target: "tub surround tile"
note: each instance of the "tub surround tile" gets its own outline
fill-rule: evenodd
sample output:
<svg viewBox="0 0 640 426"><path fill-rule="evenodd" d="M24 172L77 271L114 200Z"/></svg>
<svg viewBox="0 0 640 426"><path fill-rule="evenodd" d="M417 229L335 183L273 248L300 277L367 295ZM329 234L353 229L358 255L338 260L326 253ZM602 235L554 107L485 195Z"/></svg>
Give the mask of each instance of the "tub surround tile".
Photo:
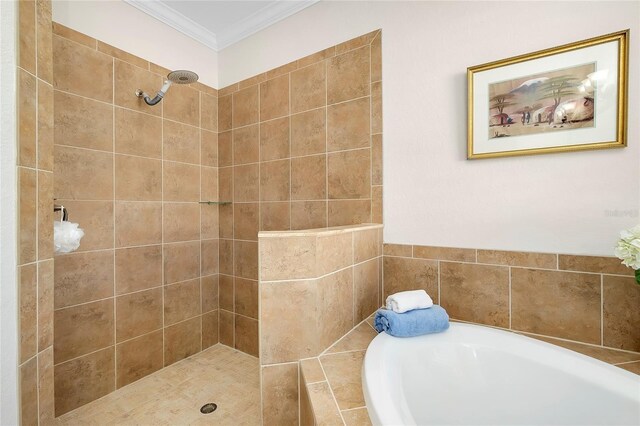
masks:
<svg viewBox="0 0 640 426"><path fill-rule="evenodd" d="M381 299L379 291L380 287L380 258L375 258L363 263L354 266L354 321L358 322L362 321L378 308L381 304Z"/></svg>
<svg viewBox="0 0 640 426"><path fill-rule="evenodd" d="M318 382L327 381L325 376L318 358L308 358L300 361L300 369L304 377L305 384Z"/></svg>
<svg viewBox="0 0 640 426"><path fill-rule="evenodd" d="M556 269L558 260L558 256L555 254L507 251L493 250L478 250L478 262L481 263L496 264L512 266L536 268L549 269Z"/></svg>
<svg viewBox="0 0 640 426"><path fill-rule="evenodd" d="M447 311L451 318L508 328L509 324L509 271L507 267L444 262L440 262L440 303Z"/></svg>
<svg viewBox="0 0 640 426"><path fill-rule="evenodd" d="M437 260L442 260L464 262L476 262L476 249L464 249L443 247L421 246L413 245L413 257Z"/></svg>
<svg viewBox="0 0 640 426"><path fill-rule="evenodd" d="M513 329L592 343L600 345L601 325L600 311L601 294L600 289L601 279L598 275L513 268L511 272L512 292L512 325Z"/></svg>
<svg viewBox="0 0 640 426"><path fill-rule="evenodd" d="M588 256L566 255L558 255L558 265L560 270L577 271L599 273L623 275L628 275L633 276L633 270L623 265L620 260L614 257Z"/></svg>
<svg viewBox="0 0 640 426"><path fill-rule="evenodd" d="M526 333L522 333L522 334L535 339L541 340L554 345L560 346L573 351L598 359L607 363L614 364L624 363L634 361L640 361L640 353L626 352L626 351L611 349L604 347L597 346L579 343L579 342L570 341L543 336L534 335Z"/></svg>
<svg viewBox="0 0 640 426"><path fill-rule="evenodd" d="M632 363L622 364L618 364L617 366L633 373L640 375L640 362L634 362Z"/></svg>
<svg viewBox="0 0 640 426"><path fill-rule="evenodd" d="M377 334L366 322L362 322L338 341L324 352L328 354L358 350L366 350L368 346L377 335Z"/></svg>
<svg viewBox="0 0 640 426"><path fill-rule="evenodd" d="M372 424L366 407L343 411L341 413L344 420L346 426L369 426Z"/></svg>
<svg viewBox="0 0 640 426"><path fill-rule="evenodd" d="M434 300L438 300L438 265L436 261L419 259L398 258L384 256L384 288L383 301L391 294L401 291L420 289L425 290Z"/></svg>
<svg viewBox="0 0 640 426"><path fill-rule="evenodd" d="M330 387L327 381L322 381L324 382L312 383L306 386L306 390L308 395L313 412L316 424L321 425L335 425L343 424L341 417Z"/></svg>
<svg viewBox="0 0 640 426"><path fill-rule="evenodd" d="M603 333L604 341L604 345L627 350L640 352L640 311L637 309L640 304L640 288L633 277L628 277L610 276L604 275L603 280L603 298L604 302L603 307L603 322L604 328Z"/></svg>
<svg viewBox="0 0 640 426"><path fill-rule="evenodd" d="M385 256L406 257L412 257L412 246L408 245L384 243L383 252Z"/></svg>
<svg viewBox="0 0 640 426"><path fill-rule="evenodd" d="M352 352L340 353L320 356L320 361L327 376L328 381L331 386L340 410L361 407L365 405L364 398L362 391L361 372L361 367L364 357L365 351L356 351Z"/></svg>

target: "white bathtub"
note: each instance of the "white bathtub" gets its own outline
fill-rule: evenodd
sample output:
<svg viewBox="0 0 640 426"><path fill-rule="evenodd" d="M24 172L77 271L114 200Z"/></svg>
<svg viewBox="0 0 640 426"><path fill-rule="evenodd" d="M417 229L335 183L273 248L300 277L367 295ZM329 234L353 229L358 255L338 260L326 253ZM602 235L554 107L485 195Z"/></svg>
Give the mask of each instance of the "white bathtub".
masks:
<svg viewBox="0 0 640 426"><path fill-rule="evenodd" d="M384 333L377 336L368 347L363 366L363 391L373 425L640 425L640 379L637 375L594 359L560 347L513 333L470 324L452 323L450 329L443 333L410 338L395 338Z"/></svg>

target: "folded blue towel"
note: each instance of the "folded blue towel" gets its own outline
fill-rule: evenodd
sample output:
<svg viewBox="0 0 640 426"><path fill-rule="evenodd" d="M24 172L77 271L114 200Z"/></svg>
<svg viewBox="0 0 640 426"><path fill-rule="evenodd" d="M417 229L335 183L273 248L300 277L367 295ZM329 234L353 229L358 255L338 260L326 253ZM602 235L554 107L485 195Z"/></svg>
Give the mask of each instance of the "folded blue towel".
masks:
<svg viewBox="0 0 640 426"><path fill-rule="evenodd" d="M442 332L449 328L449 318L444 308L438 305L434 305L426 309L417 309L403 313L397 313L391 310L380 309L376 312L375 319L375 327L378 332L384 331L388 334L398 337L411 337L426 334Z"/></svg>

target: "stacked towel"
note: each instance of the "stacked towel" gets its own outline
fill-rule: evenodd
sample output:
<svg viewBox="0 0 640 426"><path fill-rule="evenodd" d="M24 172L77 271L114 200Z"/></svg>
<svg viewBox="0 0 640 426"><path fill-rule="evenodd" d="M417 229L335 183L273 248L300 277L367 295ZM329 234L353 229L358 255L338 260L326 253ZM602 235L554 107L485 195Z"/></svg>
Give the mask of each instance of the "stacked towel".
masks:
<svg viewBox="0 0 640 426"><path fill-rule="evenodd" d="M392 310L384 309L379 309L375 316L375 327L378 332L384 331L388 334L398 337L412 337L426 334L442 332L449 328L449 319L448 315L444 309L438 305L434 305L426 309L417 309L402 313L397 313Z"/></svg>
<svg viewBox="0 0 640 426"><path fill-rule="evenodd" d="M387 297L386 302L386 309L391 310L397 313L402 313L416 309L425 309L433 306L433 302L432 300L425 290L413 290L411 291L405 291L396 293Z"/></svg>

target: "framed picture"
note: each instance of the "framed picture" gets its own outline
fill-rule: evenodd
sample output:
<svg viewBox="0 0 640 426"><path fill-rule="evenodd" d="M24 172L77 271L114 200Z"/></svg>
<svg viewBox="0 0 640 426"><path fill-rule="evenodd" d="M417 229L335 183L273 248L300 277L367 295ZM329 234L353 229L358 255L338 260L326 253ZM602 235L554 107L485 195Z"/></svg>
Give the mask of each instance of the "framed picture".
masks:
<svg viewBox="0 0 640 426"><path fill-rule="evenodd" d="M626 116L629 30L626 30L578 42L468 68L468 159L622 147L626 146Z"/></svg>

